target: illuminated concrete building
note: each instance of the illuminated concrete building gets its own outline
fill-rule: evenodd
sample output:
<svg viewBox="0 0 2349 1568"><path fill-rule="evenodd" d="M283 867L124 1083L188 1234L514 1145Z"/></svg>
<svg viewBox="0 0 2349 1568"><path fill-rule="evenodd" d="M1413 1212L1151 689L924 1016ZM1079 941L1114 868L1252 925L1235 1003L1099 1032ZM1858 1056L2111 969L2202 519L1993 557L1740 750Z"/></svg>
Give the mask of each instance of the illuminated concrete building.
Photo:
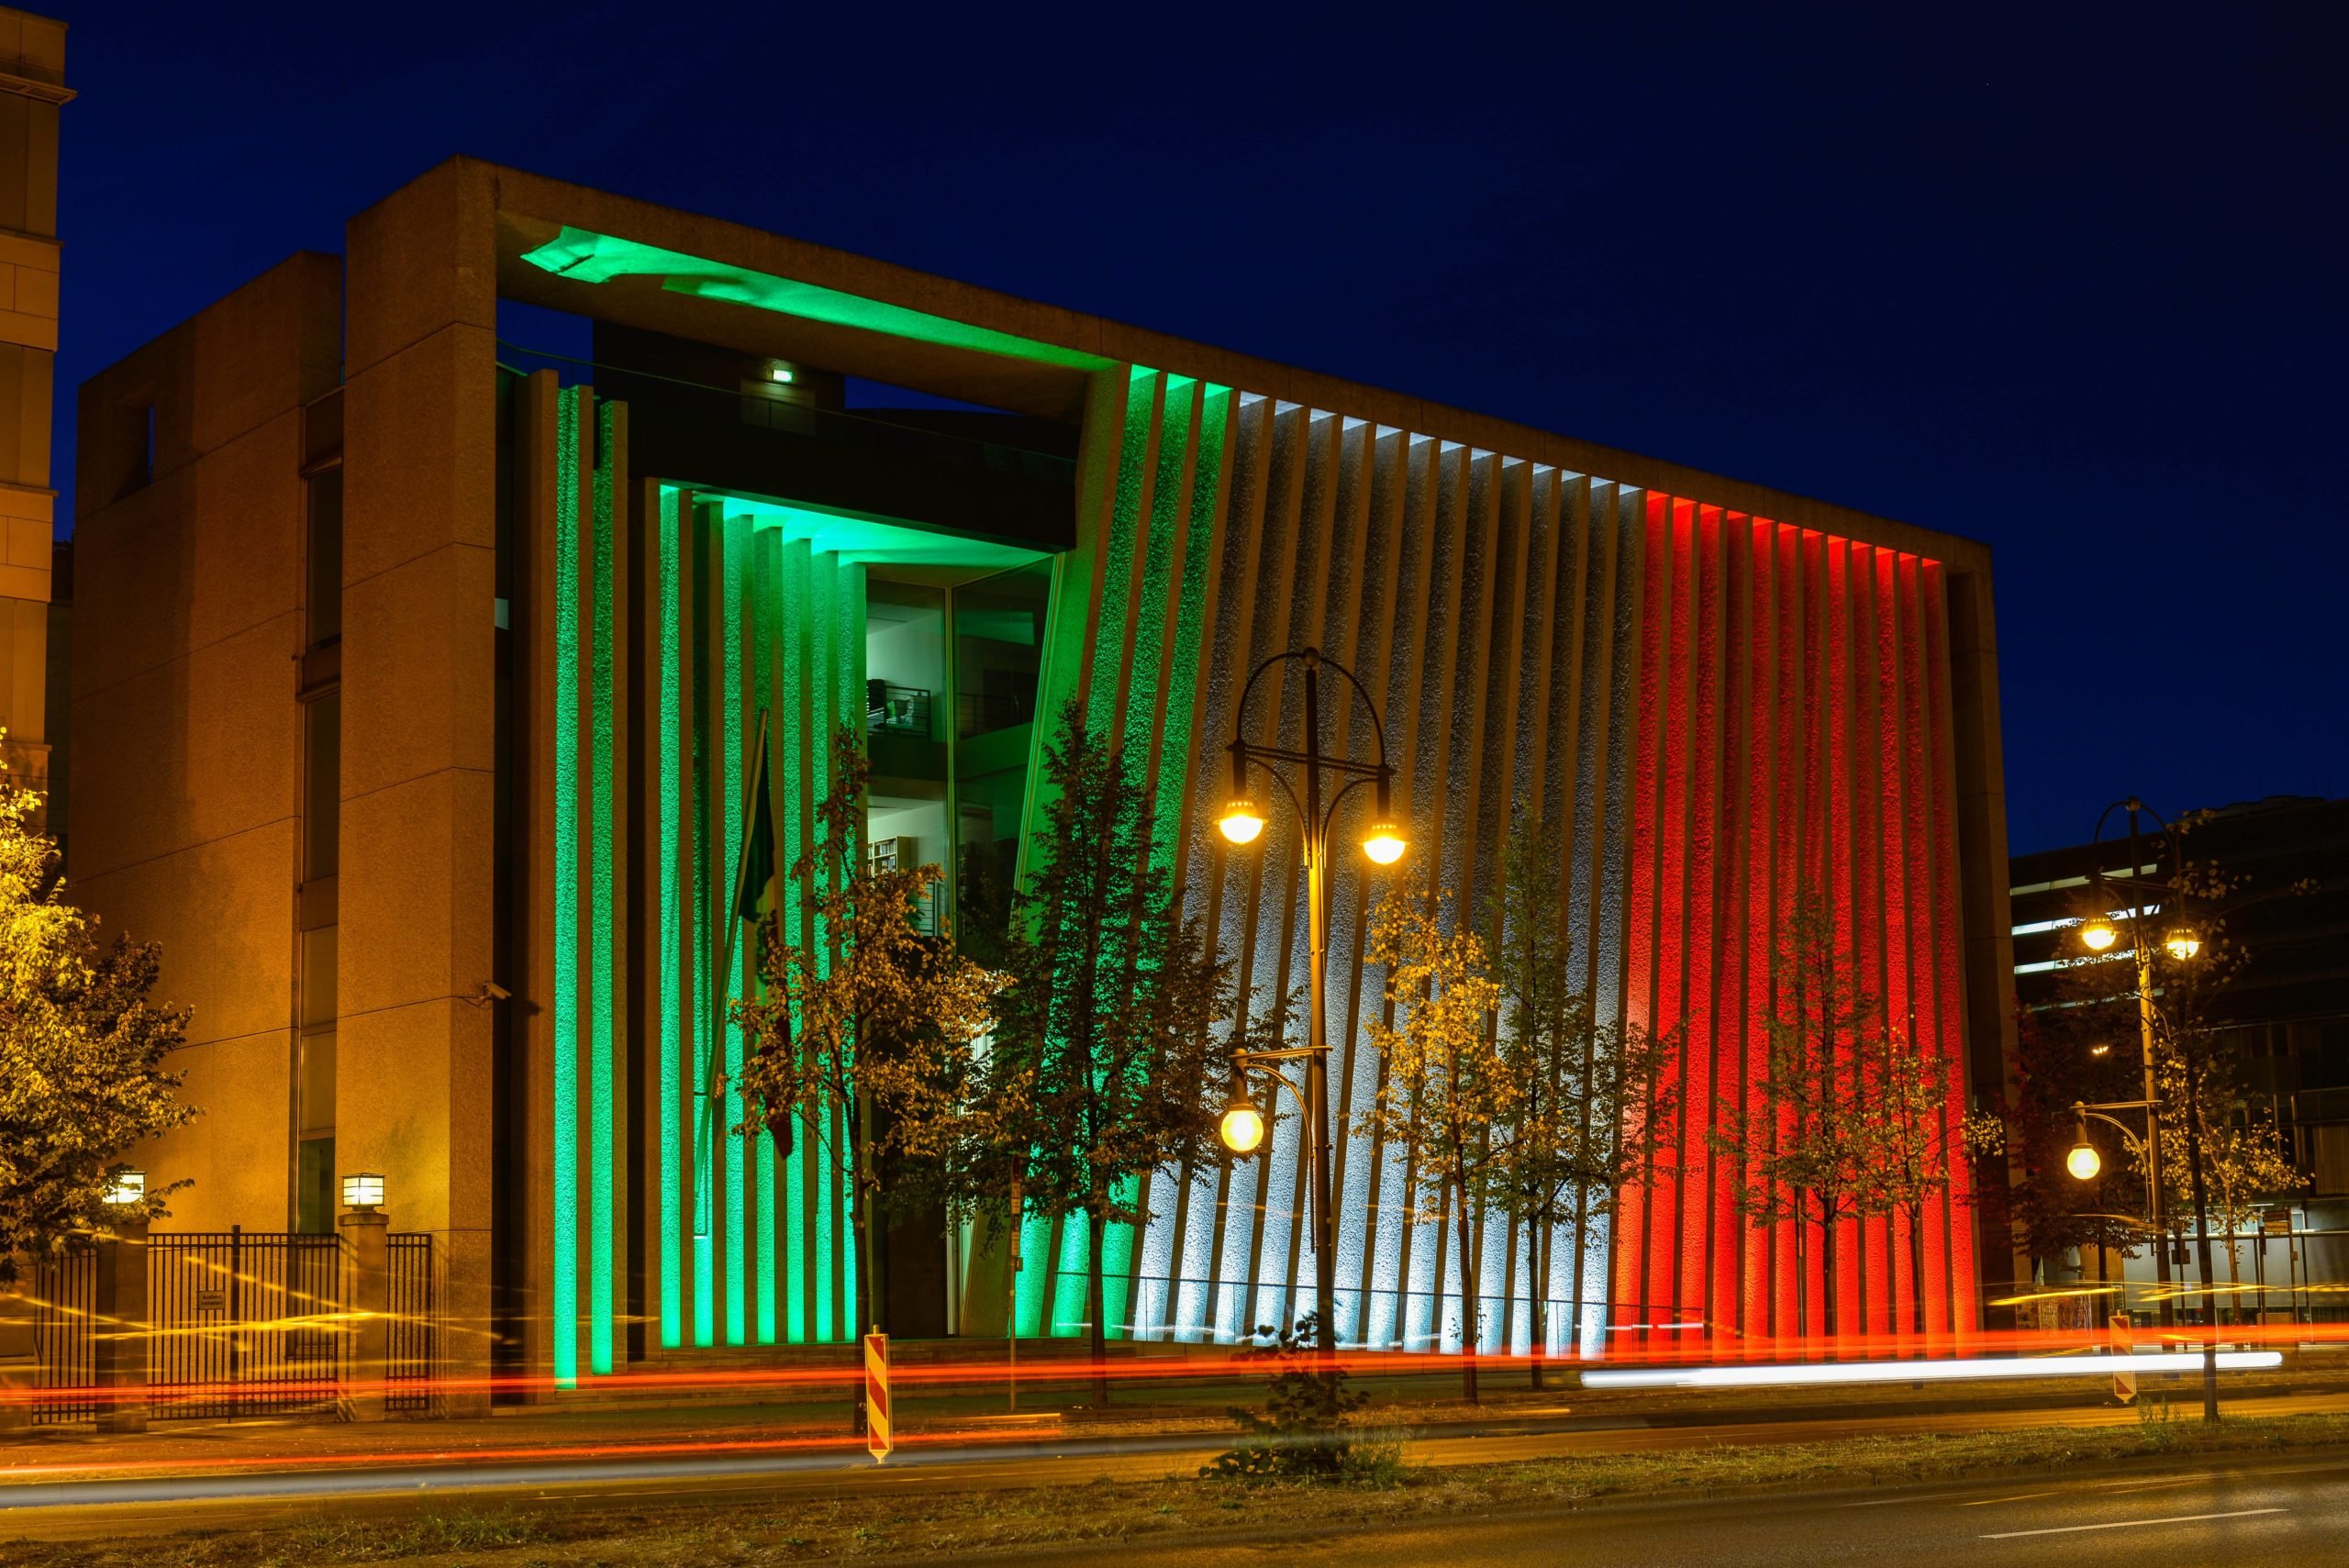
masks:
<svg viewBox="0 0 2349 1568"><path fill-rule="evenodd" d="M1415 849L1396 876L1432 876L1477 908L1508 828L1539 814L1563 823L1585 981L1609 1007L1691 1027L1679 1173L1642 1184L1553 1295L1589 1308L1556 1338L1661 1319L1795 1333L1791 1239L1738 1227L1705 1121L1752 1071L1770 928L1805 874L1833 889L1853 948L1897 1014L1960 1050L1978 1087L2003 1071L2008 928L1987 551L1970 542L723 223L468 161L453 161L351 220L345 256L298 255L93 380L83 391L76 724L83 895L166 951L170 991L197 1007L189 1092L209 1114L147 1159L155 1180L195 1175L180 1223L323 1226L335 1171L384 1172L396 1226L436 1235L445 1319L495 1328L502 1366L557 1380L847 1335L849 1240L838 1184L799 1150L728 1135L732 884L762 716L785 847L805 842L831 723L864 729L875 765L873 847L944 863L966 937L1030 848L1039 717L1073 698L1141 759L1170 821L1164 851L1251 984L1291 984L1305 941L1282 819L1266 855L1229 855L1209 828L1238 673L1270 652L1316 643L1361 672L1382 710ZM1114 1334L1196 1340L1281 1318L1310 1278L1292 1122L1258 1159L1153 1180L1152 1224L1109 1239ZM1426 1346L1459 1330L1437 1227L1415 1227L1397 1162L1359 1139L1341 1146L1341 1328L1350 1341ZM891 1238L885 1312L897 1333L1002 1333L1002 1249L914 1226ZM1367 1103L1378 1063L1352 1043L1379 982L1355 961L1372 880L1349 860L1334 885L1333 1084L1347 1113ZM1924 1287L1936 1345L1976 1323L1980 1249L1962 1204L1932 1212ZM1084 1240L1033 1225L1017 1299L1023 1333L1078 1331ZM1906 1242L1880 1223L1851 1237L1844 1323L1908 1322ZM594 319L593 362L547 367L498 340L499 298ZM1486 1342L1525 1342L1525 1236L1489 1229ZM850 410L848 394L874 383L996 412Z"/></svg>
<svg viewBox="0 0 2349 1568"><path fill-rule="evenodd" d="M65 23L0 6L0 725L6 728L6 762L19 782L46 792L51 770L48 677L54 492L50 484L54 357L58 346L61 252L57 226L60 109L75 95L63 85Z"/></svg>

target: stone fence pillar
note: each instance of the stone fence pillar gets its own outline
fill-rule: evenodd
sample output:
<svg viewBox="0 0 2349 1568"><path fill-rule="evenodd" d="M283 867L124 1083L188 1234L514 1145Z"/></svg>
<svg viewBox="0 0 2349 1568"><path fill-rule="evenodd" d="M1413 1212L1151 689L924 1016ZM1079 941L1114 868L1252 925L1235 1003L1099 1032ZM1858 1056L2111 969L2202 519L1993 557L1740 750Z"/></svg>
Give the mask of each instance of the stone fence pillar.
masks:
<svg viewBox="0 0 2349 1568"><path fill-rule="evenodd" d="M390 1316L387 1215L376 1208L347 1209L340 1218L349 1287L344 1307L351 1328L341 1412L346 1420L376 1421L385 1418L385 1385L389 1369Z"/></svg>
<svg viewBox="0 0 2349 1568"><path fill-rule="evenodd" d="M139 1432L147 1429L151 1325L149 1302L149 1227L144 1218L118 1225L115 1235L99 1242L93 1331L96 1381L100 1390L99 1429L108 1432Z"/></svg>

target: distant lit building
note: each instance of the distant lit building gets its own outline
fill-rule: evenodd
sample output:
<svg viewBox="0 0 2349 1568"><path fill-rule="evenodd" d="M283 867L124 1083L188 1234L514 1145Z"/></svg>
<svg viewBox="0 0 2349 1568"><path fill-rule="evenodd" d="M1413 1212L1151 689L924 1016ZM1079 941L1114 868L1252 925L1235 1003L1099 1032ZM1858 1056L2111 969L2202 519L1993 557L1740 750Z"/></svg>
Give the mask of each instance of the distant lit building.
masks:
<svg viewBox="0 0 2349 1568"><path fill-rule="evenodd" d="M1551 1284L1557 1341L1703 1325L1725 1336L1800 1333L1790 1236L1741 1228L1706 1136L1758 1071L1770 937L1803 880L1824 887L1888 1014L1963 1059L1949 1113L1999 1083L2009 1030L2004 834L1987 551L1965 540L742 228L468 161L452 161L351 220L345 256L297 254L83 387L75 673L78 888L111 919L164 944L167 991L195 1006L188 1094L207 1114L142 1159L186 1226L325 1227L338 1172L382 1172L393 1223L436 1238L444 1317L495 1331L498 1365L560 1382L850 1334L850 1234L838 1180L807 1149L740 1137L725 1001L747 984L731 898L758 735L786 854L807 842L831 725L861 728L875 767L869 851L951 868L935 918L978 940L1032 852L1041 727L1071 699L1141 761L1168 822L1163 852L1250 985L1296 985L1305 946L1285 818L1243 859L1209 831L1238 676L1271 652L1317 643L1361 672L1382 711L1413 851L1394 873L1337 873L1332 990L1339 1111L1367 1104L1379 1063L1356 1045L1380 979L1358 962L1366 902L1387 877L1433 878L1476 918L1508 832L1538 816L1563 823L1581 981L1608 1010L1688 1029L1675 1170L1639 1184ZM1290 1314L1310 1277L1293 1120L1254 1159L1155 1177L1151 1223L1109 1237L1113 1334L1221 1340ZM1455 1343L1463 1320L1440 1226L1419 1226L1391 1152L1355 1138L1341 1143L1340 1334L1370 1346ZM899 1334L1002 1334L1008 1292L999 1238L908 1221L888 1238L882 1314ZM1979 1321L1980 1277L2009 1277L2003 1238L1984 1253L1962 1173L1924 1238L1928 1344L1948 1347ZM1083 1322L1084 1235L1035 1222L1015 1295L1021 1333L1075 1334ZM1905 1230L1850 1227L1842 1323L1905 1332L1915 1295ZM1529 1334L1527 1237L1497 1219L1486 1230L1483 1342L1523 1346ZM593 319L592 363L555 361L498 339L500 298Z"/></svg>
<svg viewBox="0 0 2349 1568"><path fill-rule="evenodd" d="M2277 1114L2307 1185L2274 1207L2264 1245L2240 1241L2242 1275L2276 1282L2277 1309L2291 1281L2349 1281L2349 799L2277 796L2219 808L2184 836L2187 858L2218 866L2243 895L2278 895L2247 902L2229 918L2227 935L2248 953L2242 973L2215 995L2214 1019L2239 1057L2246 1086ZM2013 857L2010 893L2016 995L2027 1008L2057 1007L2079 994L2058 985L2076 973L2085 956L2076 937L2092 870L2125 875L2128 842L2109 838L2099 846L2080 845ZM2169 863L2164 840L2146 844L2145 874L2165 874ZM2105 960L2115 971L2115 995L2131 990L2124 953ZM2133 1274L2151 1276L2149 1257L2131 1262ZM2134 1057L2136 1043L2120 1042Z"/></svg>

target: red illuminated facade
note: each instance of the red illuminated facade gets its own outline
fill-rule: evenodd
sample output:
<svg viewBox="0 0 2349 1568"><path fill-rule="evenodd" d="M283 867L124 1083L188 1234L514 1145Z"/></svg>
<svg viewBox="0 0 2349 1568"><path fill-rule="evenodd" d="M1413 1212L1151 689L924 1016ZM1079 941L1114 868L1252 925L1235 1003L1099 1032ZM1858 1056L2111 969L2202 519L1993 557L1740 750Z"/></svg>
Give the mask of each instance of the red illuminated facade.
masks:
<svg viewBox="0 0 2349 1568"><path fill-rule="evenodd" d="M1836 1336L1929 1351L1956 1349L1978 1325L1981 1265L1973 1223L1973 1174L1961 1159L1924 1215L1921 1278L1905 1218L1842 1220L1831 1284L1819 1245L1798 1250L1795 1221L1747 1223L1736 1201L1744 1173L1712 1140L1759 1097L1773 1014L1772 955L1801 887L1825 899L1855 986L1879 998L1889 1036L1950 1062L1946 1140L1954 1151L1966 1103L1959 766L1954 720L1948 576L1940 561L1673 496L1647 497L1626 941L1629 1016L1684 1034L1675 1068L1680 1109L1655 1172L1620 1195L1612 1280L1615 1328L1633 1343L1758 1354L1827 1333L1831 1289Z"/></svg>

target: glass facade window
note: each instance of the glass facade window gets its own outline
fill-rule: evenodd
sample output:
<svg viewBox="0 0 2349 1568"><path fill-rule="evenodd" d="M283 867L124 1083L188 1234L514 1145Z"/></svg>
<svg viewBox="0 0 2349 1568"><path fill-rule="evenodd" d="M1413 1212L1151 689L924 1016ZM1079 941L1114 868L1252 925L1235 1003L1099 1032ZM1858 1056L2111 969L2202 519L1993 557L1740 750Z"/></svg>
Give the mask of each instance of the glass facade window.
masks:
<svg viewBox="0 0 2349 1568"><path fill-rule="evenodd" d="M1030 724L1034 717L1052 572L1050 560L1040 560L954 590L956 648L956 723L958 735L966 739Z"/></svg>
<svg viewBox="0 0 2349 1568"><path fill-rule="evenodd" d="M955 763L957 941L963 951L980 962L999 962L1009 929L1011 891L1016 878L1052 570L1050 560L1040 560L956 588L953 593L957 742Z"/></svg>
<svg viewBox="0 0 2349 1568"><path fill-rule="evenodd" d="M307 483L307 528L306 642L313 647L339 638L340 630L341 584L343 564L342 470L333 466L312 476Z"/></svg>
<svg viewBox="0 0 2349 1568"><path fill-rule="evenodd" d="M326 895L297 901L294 1126L295 1227L305 1233L332 1231L337 1217L335 1152L338 992L334 885L339 873L340 717L338 665L328 654L304 662L306 680L316 669L325 673L325 681L300 693L304 754L300 877L306 889ZM310 462L327 463L306 477L306 647L314 654L340 640L343 567L343 475L339 461L341 409L339 397L312 406L306 415L305 441Z"/></svg>
<svg viewBox="0 0 2349 1568"><path fill-rule="evenodd" d="M304 705L305 747L306 753L302 880L307 882L336 876L339 860L340 750L340 689L327 691Z"/></svg>

